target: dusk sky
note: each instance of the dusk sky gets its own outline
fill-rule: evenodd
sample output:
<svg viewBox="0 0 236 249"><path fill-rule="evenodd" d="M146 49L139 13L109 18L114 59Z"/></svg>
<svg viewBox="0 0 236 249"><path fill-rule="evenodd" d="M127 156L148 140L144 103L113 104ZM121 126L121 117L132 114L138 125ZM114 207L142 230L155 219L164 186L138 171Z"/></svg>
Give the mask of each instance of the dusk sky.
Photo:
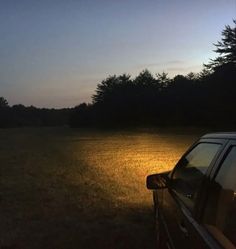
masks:
<svg viewBox="0 0 236 249"><path fill-rule="evenodd" d="M10 105L16 104L33 105L39 107L72 107L83 102L90 102L97 84L109 75L127 73L134 77L145 68L149 69L152 73L167 72L171 78L177 74L186 74L190 72L199 72L202 68L202 64L207 62L215 56L213 43L221 39L221 32L227 24L232 25L236 15L236 0L115 0L27 0L0 0L0 95L6 98Z"/></svg>

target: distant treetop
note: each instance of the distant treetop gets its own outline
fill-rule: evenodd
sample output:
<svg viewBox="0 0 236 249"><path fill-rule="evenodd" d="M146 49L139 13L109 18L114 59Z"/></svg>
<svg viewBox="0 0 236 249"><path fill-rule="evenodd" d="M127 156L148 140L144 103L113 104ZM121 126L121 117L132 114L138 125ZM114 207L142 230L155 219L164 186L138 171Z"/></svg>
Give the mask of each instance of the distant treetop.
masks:
<svg viewBox="0 0 236 249"><path fill-rule="evenodd" d="M5 98L1 97L0 98L0 108L8 107L9 106L7 100Z"/></svg>
<svg viewBox="0 0 236 249"><path fill-rule="evenodd" d="M219 41L215 44L213 45L217 48L213 51L220 55L214 59L211 60L209 64L205 64L206 68L212 71L214 71L219 67L223 66L227 64L231 64L235 66L236 66L236 18L234 21L233 19L234 27L232 27L228 25L226 25L224 30L222 32L222 36L221 41Z"/></svg>

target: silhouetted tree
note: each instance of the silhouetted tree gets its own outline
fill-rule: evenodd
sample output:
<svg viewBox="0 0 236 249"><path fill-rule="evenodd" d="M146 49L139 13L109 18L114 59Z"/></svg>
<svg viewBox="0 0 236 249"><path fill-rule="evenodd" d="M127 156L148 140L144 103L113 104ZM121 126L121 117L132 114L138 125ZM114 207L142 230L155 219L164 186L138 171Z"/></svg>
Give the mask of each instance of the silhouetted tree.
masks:
<svg viewBox="0 0 236 249"><path fill-rule="evenodd" d="M9 106L6 99L0 96L0 127L29 126L46 126L65 125L69 123L72 127L87 127L92 125L99 126L116 126L141 125L221 125L227 124L236 125L236 110L235 112L236 100L235 96L236 88L236 20L234 20L235 27L226 26L222 33L222 40L215 44L216 48L215 52L220 55L215 59L211 60L209 64L198 74L191 72L185 76L183 75L177 75L171 80L166 73L159 73L154 75L146 69L140 72L137 77L131 79L131 76L126 74L109 76L97 85L95 93L92 97L92 104L83 103L72 109L63 109L59 110L33 107L27 107L20 105Z"/></svg>
<svg viewBox="0 0 236 249"><path fill-rule="evenodd" d="M129 87L130 83L131 85L130 76L131 75L122 74L124 75L118 76L114 75L108 77L99 84L97 86L95 93L92 97L94 105L95 104L100 104L104 103L113 102L116 97L116 95L120 95L121 92L124 88Z"/></svg>
<svg viewBox="0 0 236 249"><path fill-rule="evenodd" d="M4 97L0 97L0 108L2 108L9 107L8 102Z"/></svg>
<svg viewBox="0 0 236 249"><path fill-rule="evenodd" d="M10 123L9 106L7 101L4 97L0 97L0 128L4 128L8 127Z"/></svg>
<svg viewBox="0 0 236 249"><path fill-rule="evenodd" d="M42 109L31 106L27 107L21 104L14 105L10 107L5 99L2 96L0 99L0 128L16 127L27 126L54 126L69 125L69 118L71 115L71 109L60 109L58 110L54 109L50 109L44 108Z"/></svg>
<svg viewBox="0 0 236 249"><path fill-rule="evenodd" d="M71 114L70 119L70 126L73 127L87 127L93 124L92 115L92 108L90 104L82 103L74 108Z"/></svg>
<svg viewBox="0 0 236 249"><path fill-rule="evenodd" d="M236 67L236 20L232 20L235 26L233 27L228 26L230 25L226 25L224 30L222 32L222 39L215 44L216 49L213 51L220 55L214 59L211 60L210 63L205 65L207 69L214 71L219 67L223 66L227 64L232 64Z"/></svg>
<svg viewBox="0 0 236 249"><path fill-rule="evenodd" d="M191 81L194 81L198 80L199 76L197 73L195 73L191 72L187 74L186 78Z"/></svg>
<svg viewBox="0 0 236 249"><path fill-rule="evenodd" d="M162 88L163 88L167 87L170 83L170 78L168 77L168 73L162 72L163 73L158 73L156 74L156 78L159 83L161 87Z"/></svg>
<svg viewBox="0 0 236 249"><path fill-rule="evenodd" d="M138 76L134 79L134 84L144 86L155 86L157 82L156 80L149 70L145 69L146 70L141 71Z"/></svg>

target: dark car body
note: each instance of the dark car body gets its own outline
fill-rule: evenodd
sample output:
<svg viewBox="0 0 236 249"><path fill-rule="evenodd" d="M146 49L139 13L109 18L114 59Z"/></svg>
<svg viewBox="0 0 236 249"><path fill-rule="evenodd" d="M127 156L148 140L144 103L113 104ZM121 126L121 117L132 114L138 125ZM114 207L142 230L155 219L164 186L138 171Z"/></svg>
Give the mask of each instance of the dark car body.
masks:
<svg viewBox="0 0 236 249"><path fill-rule="evenodd" d="M147 177L147 188L153 190L157 243L157 248L187 249L199 249L204 248L209 249L236 248L236 133L216 133L205 135L192 145L179 161L172 171L151 175Z"/></svg>

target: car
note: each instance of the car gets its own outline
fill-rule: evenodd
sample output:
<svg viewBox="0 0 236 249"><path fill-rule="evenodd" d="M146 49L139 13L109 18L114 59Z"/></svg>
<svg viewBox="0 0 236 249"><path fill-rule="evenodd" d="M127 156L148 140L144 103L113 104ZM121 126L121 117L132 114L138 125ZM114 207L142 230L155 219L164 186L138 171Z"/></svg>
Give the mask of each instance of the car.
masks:
<svg viewBox="0 0 236 249"><path fill-rule="evenodd" d="M236 249L236 133L211 133L203 136L188 149L171 171L151 175L147 176L146 182L147 188L153 191L157 244L157 248L180 249L220 249L225 248L232 249Z"/></svg>

